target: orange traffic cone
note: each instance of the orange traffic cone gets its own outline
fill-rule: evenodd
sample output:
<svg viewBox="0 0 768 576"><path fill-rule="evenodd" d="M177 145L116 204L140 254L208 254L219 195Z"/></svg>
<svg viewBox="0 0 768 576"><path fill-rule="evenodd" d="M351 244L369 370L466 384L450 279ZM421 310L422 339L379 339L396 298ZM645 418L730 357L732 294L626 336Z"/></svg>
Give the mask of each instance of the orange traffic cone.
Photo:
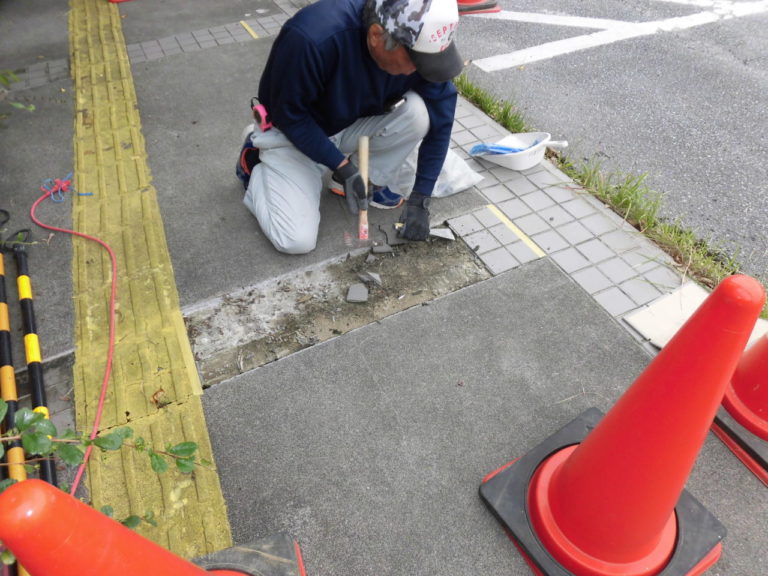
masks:
<svg viewBox="0 0 768 576"><path fill-rule="evenodd" d="M715 420L713 431L734 453L764 484L768 487L768 333L749 347L742 357L726 390L723 402L723 408Z"/></svg>
<svg viewBox="0 0 768 576"><path fill-rule="evenodd" d="M740 275L729 277L721 283L602 419L588 411L534 450L535 458L524 457L497 473L481 486L481 495L516 538L530 563L542 575L566 572L581 576L699 575L718 560L725 531L721 524L683 489L766 298L762 285L752 278ZM528 523L532 534L523 533ZM527 518L520 519L520 506Z"/></svg>
<svg viewBox="0 0 768 576"><path fill-rule="evenodd" d="M49 484L40 480L32 479L13 484L0 495L0 539L14 554L31 576L103 576L109 574L139 574L143 576L202 576L210 573L179 557ZM213 573L229 576L243 576L242 572L217 570Z"/></svg>
<svg viewBox="0 0 768 576"><path fill-rule="evenodd" d="M768 440L768 333L758 340L745 352L736 369L730 384L726 389L723 404L731 415L752 433L764 440Z"/></svg>

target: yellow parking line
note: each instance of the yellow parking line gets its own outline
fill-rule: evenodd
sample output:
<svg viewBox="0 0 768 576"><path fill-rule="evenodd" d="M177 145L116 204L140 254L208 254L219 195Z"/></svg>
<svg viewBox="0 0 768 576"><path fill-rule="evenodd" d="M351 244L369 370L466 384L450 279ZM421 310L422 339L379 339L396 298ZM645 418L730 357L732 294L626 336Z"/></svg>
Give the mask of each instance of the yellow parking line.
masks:
<svg viewBox="0 0 768 576"><path fill-rule="evenodd" d="M540 258L546 255L544 251L530 238L511 221L499 208L491 204L487 206L497 217L503 223L529 248Z"/></svg>
<svg viewBox="0 0 768 576"><path fill-rule="evenodd" d="M257 35L249 24L245 21L240 21L240 23L243 27L254 39L258 39L258 35Z"/></svg>

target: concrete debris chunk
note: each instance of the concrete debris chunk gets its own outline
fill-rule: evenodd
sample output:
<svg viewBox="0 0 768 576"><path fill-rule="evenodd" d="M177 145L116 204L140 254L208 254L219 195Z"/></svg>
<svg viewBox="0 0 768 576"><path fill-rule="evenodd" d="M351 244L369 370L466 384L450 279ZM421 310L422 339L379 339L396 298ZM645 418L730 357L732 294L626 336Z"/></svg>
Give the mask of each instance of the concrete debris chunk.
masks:
<svg viewBox="0 0 768 576"><path fill-rule="evenodd" d="M389 244L380 244L372 246L372 252L375 254L379 254L392 253L394 252L392 248Z"/></svg>
<svg viewBox="0 0 768 576"><path fill-rule="evenodd" d="M367 302L368 298L368 290L365 284L361 283L358 283L351 285L348 291L346 299L348 302L355 303L362 303Z"/></svg>
<svg viewBox="0 0 768 576"><path fill-rule="evenodd" d="M363 271L365 272L358 273L358 277L365 283L374 283L379 286L383 285L382 284L381 276L377 273L368 271Z"/></svg>
<svg viewBox="0 0 768 576"><path fill-rule="evenodd" d="M374 283L378 286L381 286L382 284L381 276L377 273L373 272L368 272L368 274L372 279Z"/></svg>
<svg viewBox="0 0 768 576"><path fill-rule="evenodd" d="M454 241L455 237L452 231L448 228L430 228L430 236L442 238L447 240Z"/></svg>

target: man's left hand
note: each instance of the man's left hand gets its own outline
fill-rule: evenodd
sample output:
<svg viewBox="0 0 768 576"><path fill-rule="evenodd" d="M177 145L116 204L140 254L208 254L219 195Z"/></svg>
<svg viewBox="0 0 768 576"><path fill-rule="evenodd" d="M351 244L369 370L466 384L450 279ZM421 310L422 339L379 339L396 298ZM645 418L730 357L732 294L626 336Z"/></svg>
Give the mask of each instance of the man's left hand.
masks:
<svg viewBox="0 0 768 576"><path fill-rule="evenodd" d="M429 235L430 229L429 209L431 197L413 191L408 199L399 220L403 225L399 231L399 236L409 240L426 240Z"/></svg>

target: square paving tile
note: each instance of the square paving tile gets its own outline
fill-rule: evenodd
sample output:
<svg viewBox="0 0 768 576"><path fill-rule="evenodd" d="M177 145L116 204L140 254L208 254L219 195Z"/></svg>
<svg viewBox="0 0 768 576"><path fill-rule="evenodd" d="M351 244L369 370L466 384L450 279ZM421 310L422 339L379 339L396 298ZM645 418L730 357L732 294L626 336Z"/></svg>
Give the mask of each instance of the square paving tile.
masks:
<svg viewBox="0 0 768 576"><path fill-rule="evenodd" d="M479 254L485 253L500 247L499 241L487 230L481 230L464 236L464 239L470 249Z"/></svg>
<svg viewBox="0 0 768 576"><path fill-rule="evenodd" d="M608 259L615 255L615 253L598 239L594 239L578 245L577 250L585 256L591 263L598 263Z"/></svg>
<svg viewBox="0 0 768 576"><path fill-rule="evenodd" d="M507 249L503 247L480 256L481 259L491 272L496 275L518 267L520 263Z"/></svg>
<svg viewBox="0 0 768 576"><path fill-rule="evenodd" d="M625 317L625 321L629 324L658 348L663 348L704 301L710 292L692 281L688 281L672 292L656 300L651 304ZM748 345L752 344L757 339L768 332L768 321L759 318L750 338Z"/></svg>

